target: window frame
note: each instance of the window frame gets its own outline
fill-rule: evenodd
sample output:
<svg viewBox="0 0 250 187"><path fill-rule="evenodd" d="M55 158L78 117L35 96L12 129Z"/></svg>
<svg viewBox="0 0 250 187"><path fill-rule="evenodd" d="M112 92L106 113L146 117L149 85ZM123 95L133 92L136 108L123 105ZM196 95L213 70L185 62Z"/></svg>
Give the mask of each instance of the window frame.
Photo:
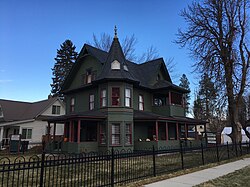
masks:
<svg viewBox="0 0 250 187"><path fill-rule="evenodd" d="M52 105L52 114L56 115L60 115L61 110L61 106L57 105Z"/></svg>
<svg viewBox="0 0 250 187"><path fill-rule="evenodd" d="M120 87L112 87L111 100L111 105L114 106L120 106ZM114 89L118 89L118 93L117 91L118 95L116 95L115 96ZM114 98L116 100L117 104L114 104Z"/></svg>
<svg viewBox="0 0 250 187"><path fill-rule="evenodd" d="M133 145L132 144L132 123L125 123L125 140L124 144L127 146ZM127 143L127 137L129 137L129 143ZM127 132L127 126L129 126L128 129L129 127L129 132Z"/></svg>
<svg viewBox="0 0 250 187"><path fill-rule="evenodd" d="M22 128L21 139L31 140L32 138L32 136L33 132L32 134L33 129L28 127L26 128ZM23 136L24 130L26 130L25 137L23 137L24 135ZM30 130L31 134L29 136L29 132Z"/></svg>
<svg viewBox="0 0 250 187"><path fill-rule="evenodd" d="M94 110L95 106L95 102L94 104L95 100L95 95L91 93L90 95L89 93L89 110ZM92 97L92 96L93 96L94 97ZM92 99L93 98L93 101Z"/></svg>
<svg viewBox="0 0 250 187"><path fill-rule="evenodd" d="M105 124L101 124L100 126L99 124L99 144L102 145L106 145L107 144L106 133L106 125Z"/></svg>
<svg viewBox="0 0 250 187"><path fill-rule="evenodd" d="M71 97L70 102L70 112L74 112L75 110L75 98L73 97ZM72 103L72 101L73 101L73 102Z"/></svg>
<svg viewBox="0 0 250 187"><path fill-rule="evenodd" d="M111 143L110 141L111 146L120 146L121 144L121 124L119 123L112 123L111 126L111 139L110 137ZM113 126L118 126L119 132L113 132ZM115 141L117 139L112 139L114 138L112 137L117 138L118 136L119 143L114 142L113 144L113 140Z"/></svg>
<svg viewBox="0 0 250 187"><path fill-rule="evenodd" d="M144 96L141 94L139 94L138 99L138 110L143 111L144 111ZM142 101L140 101L140 98L142 98ZM142 106L142 110L141 107L140 106Z"/></svg>
<svg viewBox="0 0 250 187"><path fill-rule="evenodd" d="M131 107L132 94L130 93L132 93L132 89L130 88L125 88L125 92L124 96L126 96L123 98L125 98L124 102L124 106L127 107ZM129 96L126 95L127 94L127 90L129 90ZM127 100L128 98L128 102L129 106L127 106Z"/></svg>
<svg viewBox="0 0 250 187"><path fill-rule="evenodd" d="M100 96L100 106L102 107L106 107L107 105L107 90L105 89L101 89ZM105 95L103 95L103 91L105 91ZM105 105L103 105L103 101L105 101Z"/></svg>

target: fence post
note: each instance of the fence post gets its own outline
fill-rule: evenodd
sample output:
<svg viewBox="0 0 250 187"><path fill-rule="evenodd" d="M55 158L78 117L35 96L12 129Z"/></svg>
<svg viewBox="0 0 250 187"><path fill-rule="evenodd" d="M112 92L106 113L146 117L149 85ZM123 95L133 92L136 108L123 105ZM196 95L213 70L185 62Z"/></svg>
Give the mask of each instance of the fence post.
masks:
<svg viewBox="0 0 250 187"><path fill-rule="evenodd" d="M180 141L180 149L181 159L182 169L184 169L184 165L183 152L182 143Z"/></svg>
<svg viewBox="0 0 250 187"><path fill-rule="evenodd" d="M42 154L41 163L40 178L40 187L44 186L43 185L44 174L44 170L45 156L45 141L43 141L42 144Z"/></svg>
<svg viewBox="0 0 250 187"><path fill-rule="evenodd" d="M115 161L114 163L114 150L112 146L111 153L111 187L114 187L114 167L115 169L114 165Z"/></svg>
<svg viewBox="0 0 250 187"><path fill-rule="evenodd" d="M229 155L229 147L228 140L226 146L227 144L227 152L228 160L230 158Z"/></svg>
<svg viewBox="0 0 250 187"><path fill-rule="evenodd" d="M216 144L216 148L217 158L217 162L220 162L219 155L219 148L217 142Z"/></svg>
<svg viewBox="0 0 250 187"><path fill-rule="evenodd" d="M204 153L203 144L201 140L201 144L202 158L202 164L204 165L205 164L204 159Z"/></svg>
<svg viewBox="0 0 250 187"><path fill-rule="evenodd" d="M155 154L155 148L153 144L153 176L156 177L156 167Z"/></svg>

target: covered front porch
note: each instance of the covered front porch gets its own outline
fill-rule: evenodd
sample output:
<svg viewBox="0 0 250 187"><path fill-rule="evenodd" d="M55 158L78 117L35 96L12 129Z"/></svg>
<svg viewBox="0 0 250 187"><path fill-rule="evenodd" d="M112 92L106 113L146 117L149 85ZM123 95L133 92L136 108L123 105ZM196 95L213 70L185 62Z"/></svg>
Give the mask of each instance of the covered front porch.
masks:
<svg viewBox="0 0 250 187"><path fill-rule="evenodd" d="M46 136L47 140L46 147L46 151L51 152L79 153L94 152L98 152L101 145L105 138L105 134L101 132L105 125L104 117L97 117L75 116L61 116L63 117L54 118L48 121L48 129L50 129L51 124L53 124L52 132L48 131L48 133ZM64 133L63 137L59 139L55 136L55 132L57 124L64 122Z"/></svg>
<svg viewBox="0 0 250 187"><path fill-rule="evenodd" d="M146 121L139 120L134 123L134 150L148 150L153 148L158 149L179 149L181 144L184 147L200 147L202 140L204 145L206 142L206 125L204 122L203 124L192 121L188 121L160 120L150 120ZM202 134L197 130L203 127Z"/></svg>

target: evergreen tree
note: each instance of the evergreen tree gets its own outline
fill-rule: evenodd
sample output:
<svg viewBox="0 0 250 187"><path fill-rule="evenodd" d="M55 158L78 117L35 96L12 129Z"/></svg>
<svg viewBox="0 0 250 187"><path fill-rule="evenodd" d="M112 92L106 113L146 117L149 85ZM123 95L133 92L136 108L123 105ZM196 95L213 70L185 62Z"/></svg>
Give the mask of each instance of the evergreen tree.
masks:
<svg viewBox="0 0 250 187"><path fill-rule="evenodd" d="M186 114L189 113L189 108L190 102L189 104L190 98L190 83L186 75L184 74L183 74L180 79L180 83L179 86L189 91L189 93L185 94L184 95L185 112Z"/></svg>
<svg viewBox="0 0 250 187"><path fill-rule="evenodd" d="M78 55L78 54L75 50L76 48L71 41L72 40L65 40L65 42L59 46L62 48L58 49L57 50L57 55L55 59L56 62L55 63L54 68L52 68L53 73L52 71L53 76L52 79L53 83L51 85L51 94L54 96L62 96L60 93L61 87L67 75L75 62Z"/></svg>
<svg viewBox="0 0 250 187"><path fill-rule="evenodd" d="M194 101L193 112L195 120L196 119L204 120L202 119L204 119L203 112L203 108L201 100L199 96L200 95L197 95Z"/></svg>

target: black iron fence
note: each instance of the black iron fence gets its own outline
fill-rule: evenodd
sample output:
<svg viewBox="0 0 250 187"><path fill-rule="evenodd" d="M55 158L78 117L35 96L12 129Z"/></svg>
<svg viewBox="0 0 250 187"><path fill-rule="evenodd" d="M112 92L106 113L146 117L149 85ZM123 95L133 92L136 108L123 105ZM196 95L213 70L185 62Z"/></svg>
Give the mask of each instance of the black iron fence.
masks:
<svg viewBox="0 0 250 187"><path fill-rule="evenodd" d="M101 154L94 153L74 155L59 154L55 155L43 153L43 154L29 157L21 156L16 158L8 157L0 157L0 186L41 186L87 186L110 186L121 185L141 179L159 175L165 173L171 173L171 172L194 167L224 160L250 153L250 145L247 141L246 143L219 145L208 147L204 147L202 142L200 148L186 148L181 145L180 149L170 150L155 150L154 147L150 150L144 151L117 151L112 149L111 151Z"/></svg>

